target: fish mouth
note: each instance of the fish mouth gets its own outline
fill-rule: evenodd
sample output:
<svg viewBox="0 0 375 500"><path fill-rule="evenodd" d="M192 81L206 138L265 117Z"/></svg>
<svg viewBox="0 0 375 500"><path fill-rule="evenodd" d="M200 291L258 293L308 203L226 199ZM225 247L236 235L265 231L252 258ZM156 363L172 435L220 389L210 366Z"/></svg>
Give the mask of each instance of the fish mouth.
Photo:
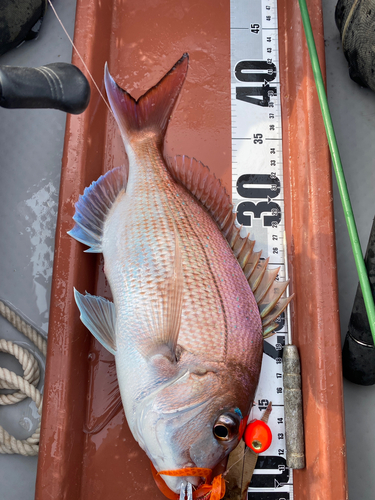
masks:
<svg viewBox="0 0 375 500"><path fill-rule="evenodd" d="M183 484L186 489L186 485L190 484L195 491L204 481L200 477L188 476L177 476L179 477L172 476L168 476L161 474L161 476L165 483L167 487L175 493L179 494L182 488Z"/></svg>
<svg viewBox="0 0 375 500"><path fill-rule="evenodd" d="M193 487L191 483L189 482L185 482L185 481L181 483L180 489L180 493L179 500L193 500Z"/></svg>

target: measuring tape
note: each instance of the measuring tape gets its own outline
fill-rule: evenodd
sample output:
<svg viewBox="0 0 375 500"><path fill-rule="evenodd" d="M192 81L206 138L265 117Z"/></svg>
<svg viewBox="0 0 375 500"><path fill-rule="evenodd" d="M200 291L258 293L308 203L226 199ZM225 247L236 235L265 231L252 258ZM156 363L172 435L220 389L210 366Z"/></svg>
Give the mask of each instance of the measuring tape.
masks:
<svg viewBox="0 0 375 500"><path fill-rule="evenodd" d="M270 257L269 268L280 267L278 279L285 279L285 256L283 240L284 230L284 217L282 131L279 70L277 0L231 0L231 98L232 120L232 200L237 212L237 219L256 241L256 250L262 250L263 257ZM256 500L293 500L293 482L292 471L286 467L282 355L282 349L286 342L287 324L283 313L279 319L279 326L274 336L264 341L264 350L261 374L255 400L257 404L252 411L252 418L260 419L270 400L273 408L268 424L272 430L273 439L271 447L259 457L249 489L249 498Z"/></svg>

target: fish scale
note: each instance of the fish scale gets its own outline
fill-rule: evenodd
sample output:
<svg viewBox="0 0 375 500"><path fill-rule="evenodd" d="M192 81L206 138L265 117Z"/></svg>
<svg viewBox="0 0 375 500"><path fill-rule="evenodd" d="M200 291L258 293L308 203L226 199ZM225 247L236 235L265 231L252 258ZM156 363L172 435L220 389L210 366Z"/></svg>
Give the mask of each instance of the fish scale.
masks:
<svg viewBox="0 0 375 500"><path fill-rule="evenodd" d="M143 277L142 284L149 278L150 285L143 285L145 298L150 293L157 293L158 283L163 283L173 268L174 238L173 229L175 225L179 239L182 253L184 282L182 318L178 344L193 353L208 351L208 360L226 360L228 336L234 329L240 338L241 331L253 329L256 318L252 317L250 309L257 311L257 307L249 286L239 265L227 243L220 234L216 224L207 213L192 197L186 189L174 182L163 164L159 150L155 145L152 151L152 138L149 144L142 143L140 148L134 148L134 154L138 162L135 179L130 173L127 193L121 202L126 205L126 196L131 197L133 190L137 191L138 183L144 185L146 176L150 187L147 193L142 193L132 200L130 213L130 207L117 205L106 224L115 224L117 232L118 223L113 221L116 217L125 220L118 238L124 243L122 247L127 249L126 254L106 257L106 268L110 266L108 261L123 262L121 273L107 273L114 296L121 303L123 295L123 279L131 280L131 275L140 267L139 256L145 243L147 250L147 259L155 265L150 265L149 274ZM136 312L144 308L141 298L137 299L138 280L133 278L133 287L126 292L132 296L133 317L126 309L127 322L138 340L143 327ZM225 297L234 297L237 303L234 307L226 305ZM221 270L223 266L229 264L232 270L230 274ZM198 323L204 335L197 335L196 328ZM126 307L129 301L127 295L123 301ZM137 325L135 333L131 316ZM125 327L124 336L129 335ZM258 321L258 331L260 336L260 325ZM117 341L123 341L120 334ZM150 157L154 158L153 162L148 161ZM129 253L130 248L135 253ZM174 217L177 212L180 216ZM159 156L159 161L154 160Z"/></svg>

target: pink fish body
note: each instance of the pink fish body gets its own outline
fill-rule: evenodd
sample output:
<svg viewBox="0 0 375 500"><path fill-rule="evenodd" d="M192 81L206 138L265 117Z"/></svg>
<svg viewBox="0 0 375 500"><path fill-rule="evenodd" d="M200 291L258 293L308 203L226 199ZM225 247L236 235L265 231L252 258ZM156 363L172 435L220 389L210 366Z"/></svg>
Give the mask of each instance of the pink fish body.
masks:
<svg viewBox="0 0 375 500"><path fill-rule="evenodd" d="M185 54L166 76L137 102L116 84L106 68L105 79L107 94L124 142L129 161L129 171L119 168L112 170L89 187L76 205L75 227L69 234L90 247L88 251L103 252L106 272L114 299L114 304L102 298L75 293L83 322L115 357L118 380L127 421L135 438L148 455L157 471L194 467L213 468L227 456L241 438L241 422L249 413L260 373L264 327L257 303L248 281L252 274L264 298L273 282L261 281L266 267L257 266L259 255L252 252L253 242L241 238L235 224L229 199L218 180L200 162L180 156L172 166L165 162L162 152L164 134L187 72L188 58ZM183 481L188 481L197 487L201 478L163 476L164 481L177 494ZM277 301L274 294L273 303L265 307L273 310Z"/></svg>

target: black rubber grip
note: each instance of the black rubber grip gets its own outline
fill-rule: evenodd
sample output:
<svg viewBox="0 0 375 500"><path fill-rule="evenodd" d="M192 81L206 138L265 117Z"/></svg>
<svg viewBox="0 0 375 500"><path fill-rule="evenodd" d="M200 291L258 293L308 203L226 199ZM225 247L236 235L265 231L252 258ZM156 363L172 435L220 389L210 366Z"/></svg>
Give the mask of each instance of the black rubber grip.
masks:
<svg viewBox="0 0 375 500"><path fill-rule="evenodd" d="M90 86L86 78L83 74L76 66L66 63L54 63L35 68L4 66L0 66L0 106L6 108L51 108L74 114L82 113L88 105L90 97Z"/></svg>
<svg viewBox="0 0 375 500"><path fill-rule="evenodd" d="M358 286L347 333L342 351L343 367L343 374L346 379L357 384L366 386L375 384L375 349L361 289L359 285ZM374 220L371 231L365 258L365 263L373 296L375 299L375 220Z"/></svg>

